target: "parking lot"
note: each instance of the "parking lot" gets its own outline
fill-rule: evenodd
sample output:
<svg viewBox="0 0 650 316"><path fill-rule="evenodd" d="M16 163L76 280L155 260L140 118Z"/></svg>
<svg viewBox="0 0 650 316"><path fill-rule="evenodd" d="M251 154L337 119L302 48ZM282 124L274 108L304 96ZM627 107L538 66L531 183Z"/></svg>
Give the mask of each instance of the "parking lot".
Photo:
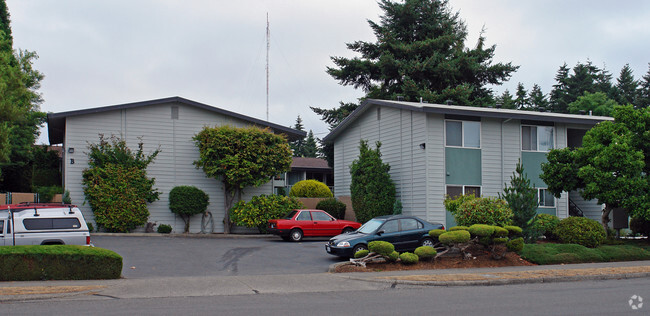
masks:
<svg viewBox="0 0 650 316"><path fill-rule="evenodd" d="M173 236L148 236L144 237L126 236L102 236L92 235L92 241L95 246L115 251L123 257L123 276L127 278L143 278L230 275L261 275L317 273L326 272L330 264L345 260L327 254L323 246L329 238L306 239L299 243L285 242L278 237L246 238L228 238L224 236L200 238Z"/></svg>

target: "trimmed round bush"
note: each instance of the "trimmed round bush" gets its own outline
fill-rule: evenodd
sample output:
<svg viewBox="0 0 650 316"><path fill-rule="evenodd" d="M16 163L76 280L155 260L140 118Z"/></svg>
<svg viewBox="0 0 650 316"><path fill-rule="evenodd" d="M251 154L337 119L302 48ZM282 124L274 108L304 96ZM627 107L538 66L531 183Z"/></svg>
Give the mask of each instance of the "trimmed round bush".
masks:
<svg viewBox="0 0 650 316"><path fill-rule="evenodd" d="M416 254L407 252L405 252L401 254L400 253L399 257L402 263L407 264L414 264L418 263L419 259L419 258Z"/></svg>
<svg viewBox="0 0 650 316"><path fill-rule="evenodd" d="M517 237L522 236L522 232L523 232L522 228L521 228L517 226L509 225L505 225L507 226L502 227L508 231L508 236L512 238L513 237Z"/></svg>
<svg viewBox="0 0 650 316"><path fill-rule="evenodd" d="M605 229L597 221L584 217L567 217L569 218L562 219L553 232L562 243L573 244L578 244L586 247L593 248L598 246L605 240L607 235Z"/></svg>
<svg viewBox="0 0 650 316"><path fill-rule="evenodd" d="M502 237L495 237L497 238L493 238L492 241L495 244L504 244L508 242L509 240L508 238Z"/></svg>
<svg viewBox="0 0 650 316"><path fill-rule="evenodd" d="M354 258L361 258L366 256L370 253L369 252L368 250L361 250L359 251L354 254Z"/></svg>
<svg viewBox="0 0 650 316"><path fill-rule="evenodd" d="M509 235L509 231L506 229L502 227L496 226L494 226L495 230L494 233L494 237L508 237Z"/></svg>
<svg viewBox="0 0 650 316"><path fill-rule="evenodd" d="M466 226L462 226L458 225L460 226L456 226L449 228L448 232L449 231L456 231L461 230L468 231L469 229L470 228Z"/></svg>
<svg viewBox="0 0 650 316"><path fill-rule="evenodd" d="M438 239L438 237L442 234L446 232L445 230L441 229L434 229L429 231L429 236L434 237L432 238Z"/></svg>
<svg viewBox="0 0 650 316"><path fill-rule="evenodd" d="M440 235L439 237L439 241L444 244L449 245L455 244L458 243L464 243L470 240L470 236L471 237L469 232L465 230L459 230L457 231L450 231Z"/></svg>
<svg viewBox="0 0 650 316"><path fill-rule="evenodd" d="M433 247L427 246L422 246L415 249L414 254L416 254L419 258L423 259L427 259L434 258L437 253L437 252Z"/></svg>
<svg viewBox="0 0 650 316"><path fill-rule="evenodd" d="M388 242L382 241L373 241L369 242L368 247L368 248L370 252L372 252L388 257L391 253L395 251L394 245Z"/></svg>
<svg viewBox="0 0 650 316"><path fill-rule="evenodd" d="M630 221L630 229L634 234L638 234L644 236L650 236L650 221L646 220L642 218L631 218Z"/></svg>
<svg viewBox="0 0 650 316"><path fill-rule="evenodd" d="M332 197L321 201L316 205L316 209L322 210L328 213L338 219L345 219L346 204Z"/></svg>
<svg viewBox="0 0 650 316"><path fill-rule="evenodd" d="M171 233L172 229L172 225L162 224L158 226L157 231L159 233L167 234Z"/></svg>
<svg viewBox="0 0 650 316"><path fill-rule="evenodd" d="M542 234L548 239L554 240L558 238L552 234L554 230L560 222L560 220L557 216L548 214L543 214L543 213L535 216L533 223L534 229L538 231Z"/></svg>
<svg viewBox="0 0 650 316"><path fill-rule="evenodd" d="M468 230L469 231L471 235L475 236L484 237L488 237L493 235L495 231L495 226L489 225L479 224L475 224L471 226L470 226Z"/></svg>
<svg viewBox="0 0 650 316"><path fill-rule="evenodd" d="M331 190L323 183L319 181L315 180L302 180L293 185L289 193L289 197L295 197L318 198L326 198L333 197Z"/></svg>
<svg viewBox="0 0 650 316"><path fill-rule="evenodd" d="M184 232L189 232L190 218L193 215L203 213L205 212L209 203L209 197L205 192L194 186L176 186L169 192L169 207L172 212L180 216L185 223Z"/></svg>
<svg viewBox="0 0 650 316"><path fill-rule="evenodd" d="M512 239L506 243L507 250L518 253L522 251L524 246L524 241L522 237L518 237L520 238Z"/></svg>
<svg viewBox="0 0 650 316"><path fill-rule="evenodd" d="M452 212L458 225L469 226L476 224L483 224L500 226L509 225L514 214L508 206L506 201L498 198L490 197L485 198L481 197L467 200L458 206L455 212Z"/></svg>
<svg viewBox="0 0 650 316"><path fill-rule="evenodd" d="M399 258L399 253L397 251L393 251L388 257L387 255L387 260L390 262L396 262Z"/></svg>

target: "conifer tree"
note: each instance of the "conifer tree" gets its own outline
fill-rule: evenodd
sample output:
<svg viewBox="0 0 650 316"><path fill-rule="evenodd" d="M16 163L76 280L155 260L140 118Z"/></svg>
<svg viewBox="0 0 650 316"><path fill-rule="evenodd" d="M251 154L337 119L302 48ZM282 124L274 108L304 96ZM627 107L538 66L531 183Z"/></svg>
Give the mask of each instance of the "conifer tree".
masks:
<svg viewBox="0 0 650 316"><path fill-rule="evenodd" d="M650 106L650 62L648 71L639 85L639 95L635 104L635 108L645 108Z"/></svg>
<svg viewBox="0 0 650 316"><path fill-rule="evenodd" d="M529 94L528 101L530 105L530 109L536 111L545 112L550 109L548 109L548 102L545 95L543 94L539 85L535 84L534 85Z"/></svg>
<svg viewBox="0 0 650 316"><path fill-rule="evenodd" d="M510 186L504 183L504 194L499 193L499 197L507 201L510 208L514 212L513 220L515 225L521 227L524 235L528 241L532 241L538 237L537 232L533 232L532 224L530 221L536 214L538 203L537 190L530 185L530 181L524 172L523 164L519 160L510 180Z"/></svg>
<svg viewBox="0 0 650 316"><path fill-rule="evenodd" d="M527 94L528 94L524 87L524 86L520 81L517 86L516 97L514 101L514 102L516 109L524 109L529 106L527 105L529 104Z"/></svg>
<svg viewBox="0 0 650 316"><path fill-rule="evenodd" d="M635 104L637 96L637 91L639 84L634 78L632 71L628 63L621 70L619 77L617 79L616 89L617 93L616 100L619 104L624 105L631 104Z"/></svg>
<svg viewBox="0 0 650 316"><path fill-rule="evenodd" d="M318 147L312 130L309 130L308 134L303 146L302 157L308 157L313 158L317 157L318 151Z"/></svg>

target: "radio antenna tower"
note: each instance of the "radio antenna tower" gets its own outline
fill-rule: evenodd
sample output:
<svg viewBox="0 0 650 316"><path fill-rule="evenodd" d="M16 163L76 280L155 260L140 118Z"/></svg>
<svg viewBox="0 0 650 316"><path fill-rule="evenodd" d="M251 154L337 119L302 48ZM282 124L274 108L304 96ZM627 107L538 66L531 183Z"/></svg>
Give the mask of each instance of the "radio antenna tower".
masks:
<svg viewBox="0 0 650 316"><path fill-rule="evenodd" d="M270 31L269 24L268 11L267 13L266 35L266 117L267 123L269 120L269 61L270 41Z"/></svg>

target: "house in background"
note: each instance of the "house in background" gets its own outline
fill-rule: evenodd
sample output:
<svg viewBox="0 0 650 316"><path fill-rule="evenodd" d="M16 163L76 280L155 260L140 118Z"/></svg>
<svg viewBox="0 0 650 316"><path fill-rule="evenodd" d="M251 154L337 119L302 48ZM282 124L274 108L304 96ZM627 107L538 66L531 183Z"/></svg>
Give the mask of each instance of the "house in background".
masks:
<svg viewBox="0 0 650 316"><path fill-rule="evenodd" d="M444 223L448 228L455 225L453 216L445 210L443 202L446 195L453 196L468 194L496 197L509 182L519 159L523 163L524 171L537 191L540 202L538 212L556 215L561 218L569 217L571 209L580 209L588 218L600 220L602 206L594 201L584 201L577 192L563 193L560 199L554 198L546 189L546 185L539 177L542 163L546 161L546 154L551 148L580 147L584 133L600 122L614 119L610 117L548 113L528 111L393 101L371 100L366 101L325 137L324 141L334 144L334 171L335 195L340 198L348 198L350 194L350 182L349 165L358 157L360 140L366 140L373 148L376 141L381 142L382 160L390 165L390 175L396 185L397 197L402 202L404 214L418 216L429 221Z"/></svg>
<svg viewBox="0 0 650 316"><path fill-rule="evenodd" d="M287 196L289 192L294 184L303 180L317 180L324 183L333 191L334 185L333 169L330 167L325 159L304 157L293 157L291 168L290 172L277 176L274 180L275 193L278 194L283 190Z"/></svg>
<svg viewBox="0 0 650 316"><path fill-rule="evenodd" d="M211 178L207 178L203 170L195 168L192 162L199 159L199 152L192 138L205 126L218 126L227 125L239 127L256 126L269 129L274 133L286 135L289 141L304 138L305 132L282 126L179 97L168 98L73 111L48 114L48 128L50 144L63 144L63 187L71 192L72 203L79 205L87 220L93 222L95 218L87 202L84 206L84 197L82 183L82 170L88 167L87 160L87 144L99 142L99 134L119 136L126 141L129 148L136 148L139 141L143 142L145 154L160 148L161 152L147 170L148 177L155 178L155 187L161 192L159 200L147 205L150 212L149 222L172 225L174 232L183 232L184 222L168 209L168 194L173 187L183 185L196 186L208 194L211 200L207 210L213 214L214 232L223 232L224 200L224 190L221 182ZM273 193L274 187L271 181L261 187L245 189L243 198L247 200L256 195ZM192 232L199 232L201 227L201 216L193 216L190 228Z"/></svg>

